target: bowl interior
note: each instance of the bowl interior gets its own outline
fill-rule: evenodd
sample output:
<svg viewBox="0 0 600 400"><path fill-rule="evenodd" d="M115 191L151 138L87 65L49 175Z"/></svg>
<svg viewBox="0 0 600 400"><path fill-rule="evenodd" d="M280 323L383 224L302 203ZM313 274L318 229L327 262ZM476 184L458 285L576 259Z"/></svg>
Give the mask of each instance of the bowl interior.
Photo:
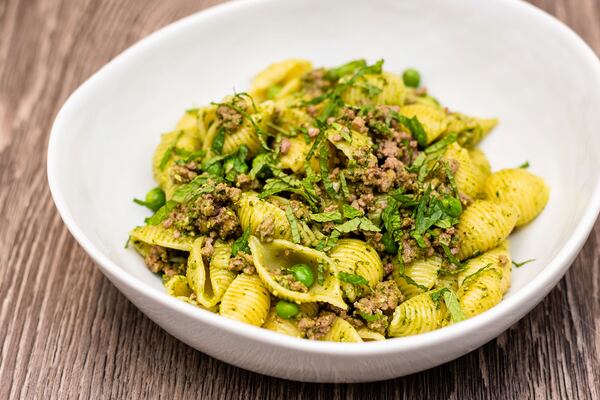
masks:
<svg viewBox="0 0 600 400"><path fill-rule="evenodd" d="M124 248L130 228L142 223L148 212L131 201L154 186L150 166L151 155L162 132L169 131L186 108L206 104L236 90L245 90L254 74L272 62L289 57L308 58L318 65L332 66L354 58L385 59L385 70L400 72L408 66L418 68L429 91L452 109L480 116L497 116L502 123L481 145L495 169L517 166L528 160L534 173L541 175L551 186L551 200L539 219L511 236L513 260L537 259L532 263L515 271L510 297L534 279L564 246L589 206L600 175L600 139L596 131L600 124L598 67L589 60L588 50L569 31L529 7L518 4L520 12L514 12L515 2L442 1L382 1L374 2L339 0L285 1L264 0L251 2L239 2L191 17L156 34L123 54L88 81L68 102L53 133L54 166L52 172L55 189L62 192L65 208L90 242L124 270L162 292L161 280L147 270L138 254Z"/></svg>

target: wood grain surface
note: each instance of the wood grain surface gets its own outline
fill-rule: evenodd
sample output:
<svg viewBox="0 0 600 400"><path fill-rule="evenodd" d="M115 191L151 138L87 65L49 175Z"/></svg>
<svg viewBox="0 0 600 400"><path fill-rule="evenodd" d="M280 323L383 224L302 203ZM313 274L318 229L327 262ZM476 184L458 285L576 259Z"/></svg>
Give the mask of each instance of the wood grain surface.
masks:
<svg viewBox="0 0 600 400"><path fill-rule="evenodd" d="M570 270L548 297L526 317L494 341L453 362L412 376L378 383L350 385L304 384L262 376L221 363L183 344L160 329L133 306L107 281L67 231L52 204L46 178L46 149L50 127L59 108L71 92L101 66L142 37L175 20L212 5L220 1L194 0L132 0L0 0L0 399L17 398L61 399L73 398L264 399L368 399L391 398L467 399L478 398L505 399L600 399L600 222ZM560 18L580 34L596 51L600 52L600 0L535 0L531 2Z"/></svg>

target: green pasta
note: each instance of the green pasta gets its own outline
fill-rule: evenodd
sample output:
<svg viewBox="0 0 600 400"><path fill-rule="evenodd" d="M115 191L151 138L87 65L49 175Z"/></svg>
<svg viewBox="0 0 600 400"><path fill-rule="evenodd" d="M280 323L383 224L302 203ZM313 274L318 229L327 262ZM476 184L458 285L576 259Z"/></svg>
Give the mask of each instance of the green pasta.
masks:
<svg viewBox="0 0 600 400"><path fill-rule="evenodd" d="M163 134L152 158L152 172L156 183L145 199L134 201L155 213L129 233L132 248L141 255L150 270L162 277L166 292L190 305L295 338L340 342L374 341L429 332L480 314L499 303L511 285L511 260L507 238L512 231L536 219L548 201L550 191L543 180L525 169L505 169L493 173L485 154L475 146L498 124L495 118L480 118L447 109L420 84L425 78L414 68L395 72L383 70L383 59L371 64L361 58L332 68L316 67L308 60L288 59L271 65L257 75L247 92L234 93L208 105L186 110L172 131Z"/></svg>

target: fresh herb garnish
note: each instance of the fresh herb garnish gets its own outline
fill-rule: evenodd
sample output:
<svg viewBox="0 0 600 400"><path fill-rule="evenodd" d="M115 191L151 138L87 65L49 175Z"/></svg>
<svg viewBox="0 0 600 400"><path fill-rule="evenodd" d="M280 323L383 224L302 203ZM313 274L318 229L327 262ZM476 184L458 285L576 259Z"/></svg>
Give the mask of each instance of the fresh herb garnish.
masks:
<svg viewBox="0 0 600 400"><path fill-rule="evenodd" d="M512 261L512 264L517 268L519 268L529 263L536 261L536 259L529 259L522 262L518 262Z"/></svg>
<svg viewBox="0 0 600 400"><path fill-rule="evenodd" d="M453 322L456 323L465 320L466 318L460 306L460 304L456 295L451 289L447 288L443 288L430 293L431 298L435 304L439 304L439 300L443 298L445 304L449 312Z"/></svg>
<svg viewBox="0 0 600 400"><path fill-rule="evenodd" d="M338 277L341 281L355 285L368 285L368 281L365 278L360 275L356 274L352 274L342 271L338 272Z"/></svg>
<svg viewBox="0 0 600 400"><path fill-rule="evenodd" d="M224 145L225 137L225 130L222 126L220 127L219 127L211 145L211 150L216 154L221 154Z"/></svg>
<svg viewBox="0 0 600 400"><path fill-rule="evenodd" d="M181 130L176 136L172 143L169 145L165 151L162 156L159 164L159 168L161 171L165 168L173 153L176 147L177 143L185 131Z"/></svg>
<svg viewBox="0 0 600 400"><path fill-rule="evenodd" d="M335 211L331 212L324 212L310 215L311 220L312 220L316 222L340 222L342 219L342 214L338 211Z"/></svg>
<svg viewBox="0 0 600 400"><path fill-rule="evenodd" d="M293 212L292 208L288 205L285 212L287 218L290 225L291 230L292 234L292 241L297 244L300 243L301 239L298 226L298 222Z"/></svg>
<svg viewBox="0 0 600 400"><path fill-rule="evenodd" d="M168 200L166 204L159 209L150 217L144 221L149 225L157 225L167 218L168 216L178 204L178 203L172 200Z"/></svg>
<svg viewBox="0 0 600 400"><path fill-rule="evenodd" d="M347 204L343 204L342 207L342 213L344 217L350 219L363 216L365 211L359 210Z"/></svg>
<svg viewBox="0 0 600 400"><path fill-rule="evenodd" d="M232 256L236 257L239 251L243 252L247 254L250 254L250 250L248 244L248 240L250 236L251 232L249 228L247 228L240 237L235 240L232 246L231 251Z"/></svg>
<svg viewBox="0 0 600 400"><path fill-rule="evenodd" d="M526 161L517 168L519 168L526 169L530 167L530 163L527 161Z"/></svg>

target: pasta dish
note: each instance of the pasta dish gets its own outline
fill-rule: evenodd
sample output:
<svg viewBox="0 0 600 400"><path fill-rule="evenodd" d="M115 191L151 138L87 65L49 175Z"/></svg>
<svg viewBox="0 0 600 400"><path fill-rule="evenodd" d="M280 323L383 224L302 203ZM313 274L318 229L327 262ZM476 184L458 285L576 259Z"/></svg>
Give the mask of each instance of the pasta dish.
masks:
<svg viewBox="0 0 600 400"><path fill-rule="evenodd" d="M549 188L541 178L528 171L528 163L492 172L485 154L476 147L497 124L497 119L473 117L444 107L422 86L419 72L410 68L399 74L383 71L383 60L372 64L360 59L334 68L316 68L307 60L291 59L271 65L256 76L248 92L235 93L209 105L187 110L171 132L163 134L151 162L157 186L137 202L153 211L144 224L130 231L130 244L142 256L149 269L161 277L168 293L186 302L229 318L295 337L340 342L360 342L412 335L430 331L470 318L498 304L510 286L513 263L507 239L510 233L534 220L549 200Z"/></svg>

